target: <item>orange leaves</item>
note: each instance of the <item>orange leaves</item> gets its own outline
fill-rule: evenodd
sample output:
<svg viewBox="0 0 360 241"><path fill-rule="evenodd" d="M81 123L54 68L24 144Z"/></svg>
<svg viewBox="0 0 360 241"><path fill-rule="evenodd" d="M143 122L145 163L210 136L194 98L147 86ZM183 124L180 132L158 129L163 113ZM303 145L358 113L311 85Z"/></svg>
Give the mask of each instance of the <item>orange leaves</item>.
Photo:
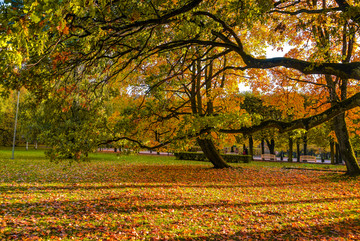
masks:
<svg viewBox="0 0 360 241"><path fill-rule="evenodd" d="M65 34L65 35L69 34L69 28L66 23L65 21L61 21L57 27L56 28L59 32L60 33Z"/></svg>
<svg viewBox="0 0 360 241"><path fill-rule="evenodd" d="M171 157L119 156L109 154L95 156L97 160L105 159L70 167L37 160L0 161L3 168L0 172L0 239L25 240L33 239L120 240L194 240L270 240L301 239L305 240L338 239L359 239L360 194L360 185L357 179L311 171L287 170L281 169L277 164L263 163L240 164L234 168L220 170L212 169L206 164L177 161ZM17 181L19 174L24 173L23 180Z"/></svg>
<svg viewBox="0 0 360 241"><path fill-rule="evenodd" d="M65 63L68 59L69 61L69 58L71 54L70 52L62 51L63 52L58 52L53 55L52 66L54 70L56 68L58 63Z"/></svg>

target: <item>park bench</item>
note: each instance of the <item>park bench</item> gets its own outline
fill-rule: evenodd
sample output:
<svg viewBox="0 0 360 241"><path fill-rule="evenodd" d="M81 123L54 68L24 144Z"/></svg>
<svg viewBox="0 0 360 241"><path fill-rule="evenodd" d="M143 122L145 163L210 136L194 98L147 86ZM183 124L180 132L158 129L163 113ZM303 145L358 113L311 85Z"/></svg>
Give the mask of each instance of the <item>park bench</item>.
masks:
<svg viewBox="0 0 360 241"><path fill-rule="evenodd" d="M311 161L316 162L316 158L315 156L303 155L301 156L300 157L300 162L307 162Z"/></svg>
<svg viewBox="0 0 360 241"><path fill-rule="evenodd" d="M261 154L261 160L271 160L269 161L273 160L276 161L276 156L273 154Z"/></svg>

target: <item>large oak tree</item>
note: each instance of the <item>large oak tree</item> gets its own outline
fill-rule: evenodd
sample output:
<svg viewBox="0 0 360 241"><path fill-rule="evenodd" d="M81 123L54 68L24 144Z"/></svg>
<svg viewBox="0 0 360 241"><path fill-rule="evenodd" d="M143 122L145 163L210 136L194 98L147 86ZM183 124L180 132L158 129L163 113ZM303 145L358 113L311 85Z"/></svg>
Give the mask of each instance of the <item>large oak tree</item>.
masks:
<svg viewBox="0 0 360 241"><path fill-rule="evenodd" d="M335 1L274 1L270 0L224 1L203 1L199 0L185 1L87 1L61 1L61 5L53 1L29 1L24 5L2 6L1 15L1 49L2 73L8 87L15 87L22 84L31 89L50 87L58 81L66 81L76 68L79 72L77 78L90 78L95 87L123 77L125 73L133 73L144 67L146 60L171 52L199 47L207 54L198 61L204 62L229 56L230 61L218 71L213 73L213 77L225 73L240 73L239 75L252 75L256 69L261 81L275 81L269 73L273 70L288 72L289 78L295 79L299 82L309 81L308 77L327 76L331 81L321 82L318 77L314 85L321 84L337 93L331 84L340 79L343 85L353 86L360 78L360 64L356 52L358 47L352 45L356 39L360 16L356 2L339 0ZM278 127L282 132L300 128L308 129L333 118L337 118L346 111L359 105L359 96L355 90L353 96L330 99L332 105L317 115L286 122L270 120L255 126L234 128L229 125L218 131L225 133L249 133L269 127ZM346 162L349 174L360 175L360 169L350 147L344 144L341 150L346 158ZM283 48L286 42L294 48L286 57L265 58L264 53L268 46ZM198 131L199 135L215 127L207 126L205 131ZM26 60L26 65L19 71L20 67ZM340 129L345 125L334 127ZM159 85L166 82L158 81ZM339 135L338 141L343 142ZM175 74L170 70L169 75Z"/></svg>

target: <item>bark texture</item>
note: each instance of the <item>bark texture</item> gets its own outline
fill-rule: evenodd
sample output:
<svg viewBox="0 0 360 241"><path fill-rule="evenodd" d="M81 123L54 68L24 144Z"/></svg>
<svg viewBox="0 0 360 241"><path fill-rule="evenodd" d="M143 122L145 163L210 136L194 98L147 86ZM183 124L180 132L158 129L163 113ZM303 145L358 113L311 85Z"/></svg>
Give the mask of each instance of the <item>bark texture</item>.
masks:
<svg viewBox="0 0 360 241"><path fill-rule="evenodd" d="M335 144L333 140L330 141L330 146L331 160L331 164L335 164Z"/></svg>
<svg viewBox="0 0 360 241"><path fill-rule="evenodd" d="M345 114L336 117L333 122L334 126L335 133L338 140L339 146L339 151L342 158L345 162L347 169L347 174L350 175L360 175L360 168L356 158L351 144L349 138L349 136L345 121Z"/></svg>
<svg viewBox="0 0 360 241"><path fill-rule="evenodd" d="M253 158L254 153L253 142L253 138L250 134L249 139L249 156L250 154Z"/></svg>
<svg viewBox="0 0 360 241"><path fill-rule="evenodd" d="M289 138L289 145L288 158L288 162L292 162L293 160L293 140L290 136Z"/></svg>
<svg viewBox="0 0 360 241"><path fill-rule="evenodd" d="M266 141L266 142L269 149L270 154L275 154L275 141L276 140L272 139L269 141L267 138Z"/></svg>
<svg viewBox="0 0 360 241"><path fill-rule="evenodd" d="M224 160L219 153L211 139L202 139L198 138L197 140L198 144L201 148L204 153L204 154L208 159L214 166L214 168L226 168L230 167Z"/></svg>
<svg viewBox="0 0 360 241"><path fill-rule="evenodd" d="M210 97L211 95L210 93L212 89L211 81L212 75L212 62L203 70L201 64L200 59L199 59L193 63L193 73L191 85L190 97L190 101L193 114L203 115L204 113L210 116L214 114L214 108L213 103ZM211 138L197 138L198 144L209 161L213 164L214 168L226 168L230 167L222 157L213 142ZM200 91L203 85L201 75L202 71L204 71L205 77L205 85L206 95L208 98L205 109L203 106L202 96ZM210 129L208 133L212 132Z"/></svg>

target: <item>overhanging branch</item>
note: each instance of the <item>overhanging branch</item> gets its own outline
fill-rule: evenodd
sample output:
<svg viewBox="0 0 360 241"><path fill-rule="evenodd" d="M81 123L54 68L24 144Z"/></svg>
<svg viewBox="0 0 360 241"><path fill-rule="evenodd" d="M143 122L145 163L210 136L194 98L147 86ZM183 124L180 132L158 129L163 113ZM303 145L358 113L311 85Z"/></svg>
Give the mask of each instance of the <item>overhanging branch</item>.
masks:
<svg viewBox="0 0 360 241"><path fill-rule="evenodd" d="M175 141L179 141L181 140L195 138L204 134L210 131L213 128L205 128L201 130L198 133L185 135L186 136L176 137L174 138L158 144L158 145L151 146L147 145L140 141L136 139L128 137L116 137L112 139L108 140L98 143L98 147L99 146L112 143L123 140L126 140L132 142L136 144L141 148L152 150L166 146Z"/></svg>
<svg viewBox="0 0 360 241"><path fill-rule="evenodd" d="M277 128L280 133L291 131L297 129L304 129L308 130L328 121L337 116L347 111L356 107L360 106L360 93L358 93L343 101L338 103L330 108L319 114L310 117L298 119L290 122L279 121L275 120L268 120L261 123L261 124L249 127L243 127L239 129L221 129L218 131L222 133L235 134L241 133L244 134L250 134L262 130L270 128Z"/></svg>

